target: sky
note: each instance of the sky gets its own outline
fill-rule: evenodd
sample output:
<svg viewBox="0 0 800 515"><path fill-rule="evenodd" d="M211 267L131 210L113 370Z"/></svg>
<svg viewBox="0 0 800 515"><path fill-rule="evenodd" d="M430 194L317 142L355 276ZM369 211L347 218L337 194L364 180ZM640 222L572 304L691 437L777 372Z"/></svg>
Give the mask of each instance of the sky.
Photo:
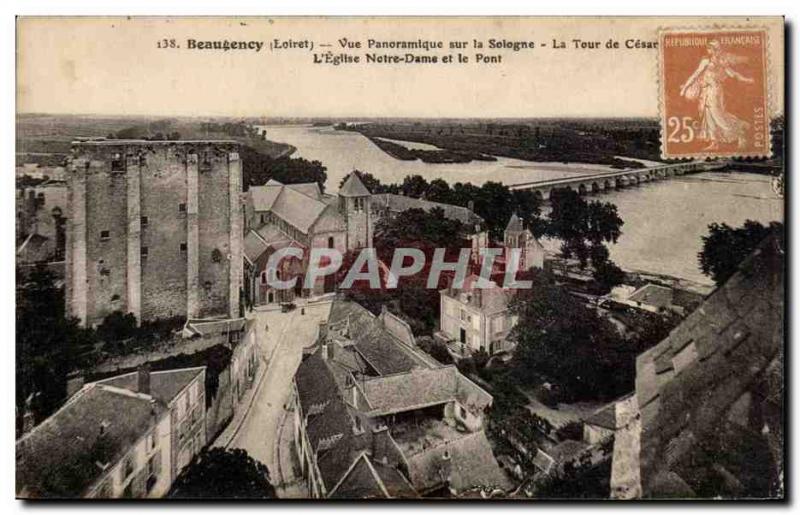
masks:
<svg viewBox="0 0 800 515"><path fill-rule="evenodd" d="M659 27L709 26L713 20L672 18L392 18L179 18L143 17L19 18L17 24L17 112L123 115L161 115L309 117L658 117L658 49L624 48L626 40L657 41ZM405 64L314 64L314 54L343 52L340 42L343 38L366 45L368 38L381 41L412 40L442 41L446 49L421 55L463 53L469 63ZM714 24L761 26L768 28L773 114L783 112L783 19L775 18L715 18ZM263 43L262 50L211 50L187 48L189 40ZM536 42L535 50L500 50L487 48L489 39ZM350 56L370 53L403 55L405 50L349 49ZM475 63L476 54L503 55L500 63ZM268 46L275 40L296 42L295 48L272 50ZM573 39L599 43L599 48L575 48ZM468 41L471 48L450 51L449 42ZM609 40L619 41L620 49L605 48ZM486 45L482 50L471 47L475 38ZM568 48L553 49L553 41L564 42ZM174 39L178 48L171 48L164 40ZM296 48L307 41L315 48Z"/></svg>

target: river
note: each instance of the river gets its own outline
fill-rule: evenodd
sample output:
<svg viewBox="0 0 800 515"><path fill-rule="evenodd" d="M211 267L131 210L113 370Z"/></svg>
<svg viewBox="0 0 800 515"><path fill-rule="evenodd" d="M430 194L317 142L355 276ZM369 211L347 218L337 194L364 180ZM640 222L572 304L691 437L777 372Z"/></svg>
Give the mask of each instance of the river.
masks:
<svg viewBox="0 0 800 515"><path fill-rule="evenodd" d="M708 172L663 180L589 198L615 203L624 222L620 241L610 247L611 258L625 270L667 275L704 285L713 283L699 270L697 258L708 224L715 222L739 227L748 218L764 223L783 220L783 200L776 197L771 189L769 177L756 174ZM328 170L327 191L337 191L340 180L354 169L371 173L384 183L399 182L407 175L418 174L429 180L440 177L449 183L470 182L479 185L491 179L509 185L532 181L587 174L610 170L607 166L570 163L538 163L506 158L491 162L478 161L462 164L435 164L418 161L403 161L392 158L359 133L315 127L296 126L264 126L268 139L292 145L297 149L293 156L320 161Z"/></svg>

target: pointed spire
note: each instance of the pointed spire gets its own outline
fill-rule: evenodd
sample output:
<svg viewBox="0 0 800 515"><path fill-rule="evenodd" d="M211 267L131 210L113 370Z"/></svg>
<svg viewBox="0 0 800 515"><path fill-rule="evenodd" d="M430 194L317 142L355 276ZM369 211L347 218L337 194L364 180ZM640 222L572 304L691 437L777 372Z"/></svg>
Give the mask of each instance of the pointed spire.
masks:
<svg viewBox="0 0 800 515"><path fill-rule="evenodd" d="M338 193L341 197L356 197L369 196L370 194L369 190L368 190L355 172L351 172L348 177L348 178Z"/></svg>
<svg viewBox="0 0 800 515"><path fill-rule="evenodd" d="M520 232L525 231L521 220L517 215L515 211L512 215L504 232Z"/></svg>

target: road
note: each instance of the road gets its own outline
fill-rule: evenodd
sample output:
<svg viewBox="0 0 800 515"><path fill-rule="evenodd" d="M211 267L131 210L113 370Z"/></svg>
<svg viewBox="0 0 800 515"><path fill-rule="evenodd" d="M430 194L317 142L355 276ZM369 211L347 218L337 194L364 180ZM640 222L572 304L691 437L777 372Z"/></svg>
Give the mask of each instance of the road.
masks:
<svg viewBox="0 0 800 515"><path fill-rule="evenodd" d="M284 407L290 395L293 378L302 358L302 349L314 343L320 322L328 319L331 306L329 301L304 306L305 315L301 306L287 314L276 311L257 311L250 315L257 319L257 341L263 354L269 360L263 380L259 384L252 404L240 428L227 447L245 449L251 456L265 464L273 476L277 476L279 464L275 453L277 433L284 411Z"/></svg>

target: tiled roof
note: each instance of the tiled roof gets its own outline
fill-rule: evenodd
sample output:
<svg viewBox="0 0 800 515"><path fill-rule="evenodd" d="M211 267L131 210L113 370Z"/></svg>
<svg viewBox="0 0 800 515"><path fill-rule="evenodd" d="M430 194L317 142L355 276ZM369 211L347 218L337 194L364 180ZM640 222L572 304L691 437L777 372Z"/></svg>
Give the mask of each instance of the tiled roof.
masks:
<svg viewBox="0 0 800 515"><path fill-rule="evenodd" d="M491 396L461 374L455 366L451 365L432 369L418 368L408 372L366 379L360 383L371 409L369 414L378 415L402 412L457 400L466 407L481 411L492 402Z"/></svg>
<svg viewBox="0 0 800 515"><path fill-rule="evenodd" d="M671 496L677 493L663 490L660 485L675 484L675 474L698 495L768 495L781 468L779 457L782 453L782 407L770 399L783 399L782 381L774 379L773 371L782 365L784 295L783 284L783 252L775 238L769 238L741 265L739 271L720 287L660 343L637 358L636 394L641 415L641 447L640 460L642 493L647 497ZM756 418L731 415L734 406L746 401L759 406ZM745 486L743 491L733 488L736 484ZM743 439L741 431L751 436Z"/></svg>
<svg viewBox="0 0 800 515"><path fill-rule="evenodd" d="M673 295L673 290L670 288L653 284L647 284L633 293L627 300L658 307L667 307L672 305Z"/></svg>
<svg viewBox="0 0 800 515"><path fill-rule="evenodd" d="M205 367L193 367L191 368L157 371L150 372L150 395L156 399L167 405L187 386L199 375L205 370ZM138 371L125 374L98 381L97 384L111 386L127 390L131 392L138 393Z"/></svg>
<svg viewBox="0 0 800 515"><path fill-rule="evenodd" d="M492 452L491 447L483 431L464 434L461 438L453 439L419 453L407 457L411 482L418 491L424 492L441 487L449 476L449 486L459 491L477 487L496 487L507 489L510 483L500 468Z"/></svg>
<svg viewBox="0 0 800 515"><path fill-rule="evenodd" d="M588 424L608 429L617 429L616 412L616 402L612 402L601 408L590 415L585 419L585 423Z"/></svg>
<svg viewBox="0 0 800 515"><path fill-rule="evenodd" d="M351 173L337 194L343 197L356 197L369 196L370 194L369 190L364 185L356 173Z"/></svg>
<svg viewBox="0 0 800 515"><path fill-rule="evenodd" d="M333 328L347 328L348 335L352 340L356 349L377 373L383 375L408 371L416 367L427 367L428 362L395 339L382 325L379 320L366 309L355 302L337 300L333 303L328 321L329 326Z"/></svg>
<svg viewBox="0 0 800 515"><path fill-rule="evenodd" d="M20 439L16 445L17 459L16 490L18 495L36 498L72 498L82 496L104 473L107 467L119 461L138 440L154 427L165 408L148 397L101 385L93 384L86 386L53 415Z"/></svg>
<svg viewBox="0 0 800 515"><path fill-rule="evenodd" d="M417 493L405 477L395 469L371 460L366 453L362 452L355 460L337 488L331 494L331 498L340 499L400 498L409 498L416 497Z"/></svg>
<svg viewBox="0 0 800 515"><path fill-rule="evenodd" d="M51 251L50 247L48 244L50 239L45 236L35 233L28 236L16 251L18 259L23 259L27 262L32 263L46 260L50 257Z"/></svg>
<svg viewBox="0 0 800 515"><path fill-rule="evenodd" d="M250 230L244 239L244 244L243 248L245 257L250 263L254 263L268 248L267 242L254 230Z"/></svg>
<svg viewBox="0 0 800 515"><path fill-rule="evenodd" d="M280 183L275 184L271 184L272 181L263 186L251 186L248 191L249 193L251 203L256 211L270 211L274 205L275 201L281 192L283 187Z"/></svg>
<svg viewBox="0 0 800 515"><path fill-rule="evenodd" d="M313 182L309 183L303 183L289 184L286 186L309 197L313 198L317 200L322 200L322 193L317 182Z"/></svg>
<svg viewBox="0 0 800 515"><path fill-rule="evenodd" d="M439 208L443 210L445 218L458 221L469 226L470 230L476 224L481 224L484 220L471 210L465 207L430 201L407 196L388 193L372 195L371 200L373 207L384 209L397 213L411 209L421 209L429 211L435 208Z"/></svg>
<svg viewBox="0 0 800 515"><path fill-rule="evenodd" d="M324 210L329 203L323 201L321 192L317 183L306 183L286 185L272 180L265 185L250 187L249 192L250 201L255 211L260 212L271 211L291 225L306 234L310 228Z"/></svg>

